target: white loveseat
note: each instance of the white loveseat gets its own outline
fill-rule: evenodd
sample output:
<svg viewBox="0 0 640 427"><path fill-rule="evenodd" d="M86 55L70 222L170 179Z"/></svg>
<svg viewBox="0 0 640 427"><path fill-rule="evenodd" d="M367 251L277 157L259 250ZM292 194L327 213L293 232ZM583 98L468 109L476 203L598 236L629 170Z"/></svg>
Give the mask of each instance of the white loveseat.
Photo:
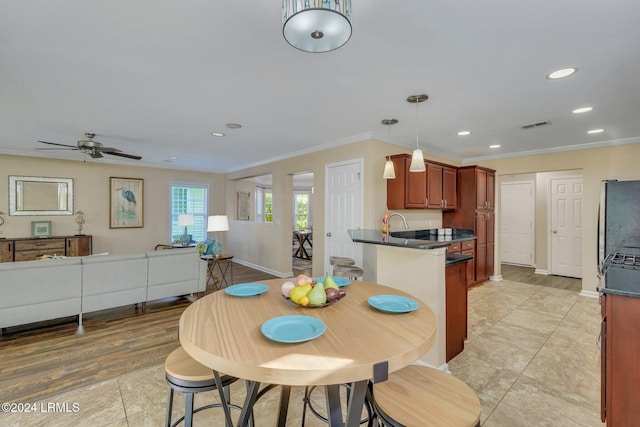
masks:
<svg viewBox="0 0 640 427"><path fill-rule="evenodd" d="M94 255L86 257L5 263L0 263L0 328L77 315L81 324L83 313L131 304L140 303L144 306L149 301L168 297L205 292L207 280L207 264L193 248L152 251L143 254L119 255Z"/></svg>

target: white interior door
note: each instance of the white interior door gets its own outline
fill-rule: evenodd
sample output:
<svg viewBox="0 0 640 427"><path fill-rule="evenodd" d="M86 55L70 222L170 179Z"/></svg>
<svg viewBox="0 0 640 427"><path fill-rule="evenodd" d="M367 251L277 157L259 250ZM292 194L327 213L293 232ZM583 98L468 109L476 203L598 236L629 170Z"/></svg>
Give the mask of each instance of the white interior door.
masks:
<svg viewBox="0 0 640 427"><path fill-rule="evenodd" d="M530 266L534 264L533 255L534 203L534 182L503 182L501 186L501 262Z"/></svg>
<svg viewBox="0 0 640 427"><path fill-rule="evenodd" d="M578 278L582 278L582 229L583 181L581 176L573 178L560 178L551 180L550 206L551 210L550 251L550 258L551 274Z"/></svg>
<svg viewBox="0 0 640 427"><path fill-rule="evenodd" d="M361 244L353 242L348 234L347 230L352 229L363 228L363 217L362 158L328 165L324 168L326 177L325 188L325 249L324 272L330 274L332 270L329 260L329 256L341 256L355 259L356 265L361 266L363 257Z"/></svg>

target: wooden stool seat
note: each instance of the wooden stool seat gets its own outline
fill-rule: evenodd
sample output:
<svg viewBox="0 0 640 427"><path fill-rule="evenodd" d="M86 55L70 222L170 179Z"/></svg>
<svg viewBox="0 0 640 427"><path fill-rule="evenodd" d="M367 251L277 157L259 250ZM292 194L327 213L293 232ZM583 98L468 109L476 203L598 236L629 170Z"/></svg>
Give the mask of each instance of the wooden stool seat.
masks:
<svg viewBox="0 0 640 427"><path fill-rule="evenodd" d="M333 276L353 278L354 279L358 277L363 277L363 270L356 266L334 265L333 270Z"/></svg>
<svg viewBox="0 0 640 427"><path fill-rule="evenodd" d="M184 420L187 427L192 426L193 414L205 409L217 407L222 407L225 412L225 418L230 419L228 408L242 409L238 405L230 404L228 386L239 379L238 378L220 374L221 383L223 390L219 390L216 383L215 376L212 370L201 364L189 356L183 348L179 347L170 354L165 361L165 373L167 382L169 386L166 420L165 426L175 426ZM194 393L216 390L218 388L222 403L214 403L194 410ZM171 425L171 416L173 404L173 395L175 389L186 394L185 409L185 414Z"/></svg>
<svg viewBox="0 0 640 427"><path fill-rule="evenodd" d="M470 387L460 380L452 375L430 367L414 365L410 365L400 370L390 374L388 380L373 385L373 394L374 410L385 426L405 426L409 427L448 426L468 427L479 426L481 409L479 399Z"/></svg>
<svg viewBox="0 0 640 427"><path fill-rule="evenodd" d="M355 262L353 259L345 257L330 256L330 264L333 265L351 266L355 264Z"/></svg>

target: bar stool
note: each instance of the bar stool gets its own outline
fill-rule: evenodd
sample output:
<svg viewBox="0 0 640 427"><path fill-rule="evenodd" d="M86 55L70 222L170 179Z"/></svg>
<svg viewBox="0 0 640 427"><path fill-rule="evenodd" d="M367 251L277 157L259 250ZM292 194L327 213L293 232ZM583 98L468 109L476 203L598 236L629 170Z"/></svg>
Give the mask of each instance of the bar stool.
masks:
<svg viewBox="0 0 640 427"><path fill-rule="evenodd" d="M166 379L169 386L169 391L165 427L171 427L175 426L184 420L186 427L191 427L194 414L205 409L220 407L224 409L227 425L232 425L229 408L242 410L242 407L230 403L230 398L228 386L239 379L238 378L221 374L220 378L223 390L219 390L221 402L207 405L194 409L194 397L195 393L214 390L218 389L213 371L191 358L181 346L168 355L165 364ZM174 390L186 393L185 414L172 424L171 423Z"/></svg>
<svg viewBox="0 0 640 427"><path fill-rule="evenodd" d="M338 257L330 256L330 264L333 265L333 270L332 275L340 277L347 277L354 280L357 280L357 277L363 277L363 270L359 267L355 266L355 262L353 259L345 257Z"/></svg>
<svg viewBox="0 0 640 427"><path fill-rule="evenodd" d="M317 386L306 386L303 400L304 404L301 420L301 426L304 427L307 413L307 406L313 414L319 419L327 423L329 422L328 418L320 413L318 411L312 404L311 396L316 387ZM365 401L365 408L367 415L360 420L360 424L366 424L369 426L373 426L373 410L367 399ZM346 400L349 401L351 386L350 384L341 384L342 387L346 389Z"/></svg>
<svg viewBox="0 0 640 427"><path fill-rule="evenodd" d="M454 376L443 372L437 369L424 366L410 365L400 370L390 374L387 381L370 385L369 395L376 418L382 426L399 427L453 426L466 427L480 426L480 418L481 408L478 398L471 388Z"/></svg>

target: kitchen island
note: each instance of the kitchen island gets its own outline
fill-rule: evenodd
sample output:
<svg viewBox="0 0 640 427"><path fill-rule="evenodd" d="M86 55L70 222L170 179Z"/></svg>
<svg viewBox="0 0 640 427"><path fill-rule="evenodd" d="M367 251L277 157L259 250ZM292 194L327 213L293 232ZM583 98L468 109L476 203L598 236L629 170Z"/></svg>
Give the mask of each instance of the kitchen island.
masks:
<svg viewBox="0 0 640 427"><path fill-rule="evenodd" d="M410 230L391 233L387 235L378 230L361 229L348 231L354 242L364 243L363 252L363 260L364 280L389 286L409 293L426 302L434 313L437 321L437 334L433 347L418 360L428 365L447 370L446 357L446 292L445 269L447 262L446 248L455 242L474 239L473 233L468 230L454 230L451 236L438 235L431 230ZM449 263L463 262L467 259L457 256L450 256Z"/></svg>

